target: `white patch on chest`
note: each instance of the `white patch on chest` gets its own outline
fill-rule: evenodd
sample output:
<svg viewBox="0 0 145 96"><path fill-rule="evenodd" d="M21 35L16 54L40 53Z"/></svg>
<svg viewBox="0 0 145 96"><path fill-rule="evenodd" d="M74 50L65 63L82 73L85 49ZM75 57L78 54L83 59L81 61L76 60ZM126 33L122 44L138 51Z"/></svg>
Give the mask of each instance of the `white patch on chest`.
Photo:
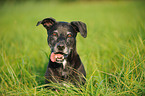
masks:
<svg viewBox="0 0 145 96"><path fill-rule="evenodd" d="M63 64L63 68L64 70L66 66L66 62L67 63L65 59L64 58Z"/></svg>

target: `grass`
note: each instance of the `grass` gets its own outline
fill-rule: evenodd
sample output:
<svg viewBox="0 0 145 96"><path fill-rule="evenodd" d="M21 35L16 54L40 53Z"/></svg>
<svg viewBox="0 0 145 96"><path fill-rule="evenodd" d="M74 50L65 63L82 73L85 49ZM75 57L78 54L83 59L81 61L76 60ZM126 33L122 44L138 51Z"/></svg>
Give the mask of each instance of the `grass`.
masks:
<svg viewBox="0 0 145 96"><path fill-rule="evenodd" d="M5 3L0 6L0 62L0 95L63 95L68 96L66 95L99 96L129 95L138 96L145 96L145 28L145 21L144 2L127 1L111 2L81 2L69 3L45 2L41 2L9 3ZM87 79L86 85L81 87L82 91L71 84L69 88L63 87L58 84L52 84L50 85L59 88L60 92L49 90L44 88L47 84L44 83L44 75L48 62L48 56L50 52L50 48L47 44L47 37L46 30L41 26L36 27L36 23L46 17L52 17L59 21L68 21L68 22L77 20L82 21L86 23L88 28L88 35L85 40L79 33L77 39L77 49L85 67L87 74L86 81Z"/></svg>

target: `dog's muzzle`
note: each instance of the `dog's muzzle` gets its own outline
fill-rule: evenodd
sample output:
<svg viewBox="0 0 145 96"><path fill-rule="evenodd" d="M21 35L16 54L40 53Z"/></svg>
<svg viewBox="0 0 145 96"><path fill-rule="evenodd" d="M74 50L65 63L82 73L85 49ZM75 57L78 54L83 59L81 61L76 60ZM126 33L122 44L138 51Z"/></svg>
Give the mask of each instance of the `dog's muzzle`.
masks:
<svg viewBox="0 0 145 96"><path fill-rule="evenodd" d="M68 55L60 52L55 52L57 53L52 52L50 58L52 62L63 63L64 59L67 58Z"/></svg>

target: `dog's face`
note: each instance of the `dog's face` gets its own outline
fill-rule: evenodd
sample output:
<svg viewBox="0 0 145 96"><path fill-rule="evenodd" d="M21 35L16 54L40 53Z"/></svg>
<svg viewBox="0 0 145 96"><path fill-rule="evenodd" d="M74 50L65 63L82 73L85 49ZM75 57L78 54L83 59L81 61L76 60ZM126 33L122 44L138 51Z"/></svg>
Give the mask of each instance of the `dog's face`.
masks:
<svg viewBox="0 0 145 96"><path fill-rule="evenodd" d="M66 58L76 47L76 40L77 32L80 32L83 37L85 38L87 35L87 31L85 23L79 21L75 21L70 23L66 22L56 22L55 19L51 18L47 18L43 20L38 22L37 25L38 26L39 24L43 24L43 26L47 29L48 39L47 37L48 43L49 47L50 45L51 51L51 57L50 55L51 61L59 63L62 63L65 57Z"/></svg>
<svg viewBox="0 0 145 96"><path fill-rule="evenodd" d="M73 28L69 23L65 22L59 22L55 24L54 25L49 31L48 29L48 43L50 47L52 52L56 53L69 54L70 52L76 45L76 43L75 45L76 41L75 39L77 34Z"/></svg>

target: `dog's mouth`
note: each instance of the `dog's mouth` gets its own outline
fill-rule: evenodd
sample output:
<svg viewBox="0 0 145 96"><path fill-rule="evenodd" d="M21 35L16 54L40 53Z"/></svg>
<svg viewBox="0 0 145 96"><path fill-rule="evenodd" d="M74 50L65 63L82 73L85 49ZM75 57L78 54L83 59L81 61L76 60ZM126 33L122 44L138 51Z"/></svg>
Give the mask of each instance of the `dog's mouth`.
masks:
<svg viewBox="0 0 145 96"><path fill-rule="evenodd" d="M68 55L61 52L52 52L50 58L52 62L63 63L64 60L67 56Z"/></svg>

